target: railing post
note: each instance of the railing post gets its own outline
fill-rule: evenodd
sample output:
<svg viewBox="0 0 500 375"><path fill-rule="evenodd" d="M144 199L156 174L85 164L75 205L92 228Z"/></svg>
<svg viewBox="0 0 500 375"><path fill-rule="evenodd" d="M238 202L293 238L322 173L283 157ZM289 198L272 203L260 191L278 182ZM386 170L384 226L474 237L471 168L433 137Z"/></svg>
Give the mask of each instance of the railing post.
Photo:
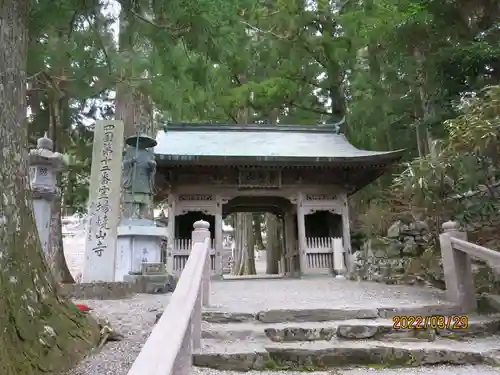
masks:
<svg viewBox="0 0 500 375"><path fill-rule="evenodd" d="M192 243L205 243L209 247L210 236L210 232L209 230L210 224L205 221L201 220L194 223L194 229L192 233ZM208 306L210 298L210 275L211 271L210 256L209 251L207 251L207 255L205 261L205 265L203 274L202 289L202 306Z"/></svg>
<svg viewBox="0 0 500 375"><path fill-rule="evenodd" d="M452 237L457 239L466 240L466 233L458 231L459 227L458 222L448 221L442 225L444 233L440 235L440 243L447 298L452 302L457 304L467 312L474 311L477 307L471 261L467 253L454 249L451 242Z"/></svg>
<svg viewBox="0 0 500 375"><path fill-rule="evenodd" d="M346 272L344 261L344 253L345 253L341 238L333 238L331 242L333 249L332 253L333 257L333 264L337 279L345 279L344 273Z"/></svg>

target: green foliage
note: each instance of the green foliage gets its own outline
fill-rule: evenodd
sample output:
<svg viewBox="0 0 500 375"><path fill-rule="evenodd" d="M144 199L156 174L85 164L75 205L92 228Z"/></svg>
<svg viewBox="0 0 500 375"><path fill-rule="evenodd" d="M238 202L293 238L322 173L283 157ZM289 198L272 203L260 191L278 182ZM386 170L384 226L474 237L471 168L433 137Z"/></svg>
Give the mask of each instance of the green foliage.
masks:
<svg viewBox="0 0 500 375"><path fill-rule="evenodd" d="M500 171L499 143L500 131L499 123L500 117L500 86L492 86L463 105L462 114L456 118L445 122L446 129L449 135L448 140L438 147L430 154L412 161L402 175L395 179L395 188L400 190L402 194L413 199L414 205L423 207L435 214L441 214L447 211L457 219L470 225L496 225L500 217L499 183Z"/></svg>
<svg viewBox="0 0 500 375"><path fill-rule="evenodd" d="M407 158L418 157L401 176L397 191L411 192L412 201L438 212L443 197L468 189L490 163L489 159L478 159L474 150L456 160L451 157L450 144L459 145L456 135L464 131L444 124L462 111L458 104L466 92L476 92L486 85L498 84L500 73L498 18L500 10L489 2L392 0L371 0L339 4L320 0L313 4L301 1L258 2L226 0L121 1L120 45L118 49L110 25L117 20L104 11L105 1L43 0L31 3L30 22L29 74L31 85L29 100L31 110L30 129L33 141L54 122L54 105L58 106L57 141L59 151L70 155L74 166L64 175L66 205L80 209L85 200L91 153L92 132L87 125L97 118L114 116L109 91L123 86L128 90L139 89L153 99L158 120L214 122L265 123L271 122L309 124L337 121L347 116L347 136L358 147L377 150L408 149ZM357 195L356 212L376 212L375 205L385 211L390 204L381 192L391 184L389 176ZM461 119L451 123L473 124L474 132L469 131L478 147L484 146L484 130L477 121ZM461 163L467 166L468 182L456 176L455 166Z"/></svg>

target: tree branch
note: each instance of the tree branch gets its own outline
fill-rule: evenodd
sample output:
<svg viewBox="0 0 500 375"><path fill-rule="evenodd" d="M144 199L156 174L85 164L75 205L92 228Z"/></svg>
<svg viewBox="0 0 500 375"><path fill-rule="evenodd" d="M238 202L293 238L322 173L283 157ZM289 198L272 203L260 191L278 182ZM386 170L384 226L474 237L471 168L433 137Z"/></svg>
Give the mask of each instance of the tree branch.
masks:
<svg viewBox="0 0 500 375"><path fill-rule="evenodd" d="M84 13L86 14L84 16L87 21L89 24L90 29L91 28L94 33L104 55L108 68L108 72L111 76L112 74L112 67L111 60L108 53L105 45L102 39L101 38L100 33L96 29L94 23L91 21L88 13ZM93 14L95 18L98 15L94 14Z"/></svg>
<svg viewBox="0 0 500 375"><path fill-rule="evenodd" d="M140 20L154 27L161 29L167 30L171 32L181 32L181 31L185 32L190 30L190 26L183 26L175 27L172 25L161 25L143 16L132 9L127 9L126 11L130 13L135 17ZM123 4L121 4L122 6L123 8Z"/></svg>
<svg viewBox="0 0 500 375"><path fill-rule="evenodd" d="M296 103L292 101L287 104L290 106L299 109L312 112L317 114L330 116L333 114L329 112L325 110L325 111L319 110L321 109L316 109L301 105Z"/></svg>

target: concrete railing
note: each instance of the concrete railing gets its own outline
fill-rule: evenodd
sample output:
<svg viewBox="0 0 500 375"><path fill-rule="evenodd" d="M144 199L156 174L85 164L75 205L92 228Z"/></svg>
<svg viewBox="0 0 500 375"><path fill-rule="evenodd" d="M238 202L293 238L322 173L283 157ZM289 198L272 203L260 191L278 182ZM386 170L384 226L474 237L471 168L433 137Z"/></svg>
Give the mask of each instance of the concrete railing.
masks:
<svg viewBox="0 0 500 375"><path fill-rule="evenodd" d="M192 361L192 351L200 348L201 344L202 312L202 306L208 306L210 294L210 273L209 252L210 240L209 223L204 221L196 221L194 225L194 230L192 234L192 250L182 274L168 305L129 371L128 375L186 375L191 373Z"/></svg>
<svg viewBox="0 0 500 375"><path fill-rule="evenodd" d="M466 241L466 233L459 231L459 225L455 222L450 221L443 224L443 232L440 236L440 244L442 257L447 299L463 308L467 313L475 310L477 306L473 272L472 270L471 257L487 262L490 267L497 269L500 267L500 253L496 251L471 243Z"/></svg>

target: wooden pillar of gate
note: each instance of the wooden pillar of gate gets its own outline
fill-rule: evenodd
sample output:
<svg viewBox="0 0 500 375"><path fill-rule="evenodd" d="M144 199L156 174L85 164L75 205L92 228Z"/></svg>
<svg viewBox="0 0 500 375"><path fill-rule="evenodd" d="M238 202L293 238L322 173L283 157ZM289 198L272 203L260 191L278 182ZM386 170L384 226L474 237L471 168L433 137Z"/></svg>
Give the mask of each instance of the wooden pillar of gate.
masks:
<svg viewBox="0 0 500 375"><path fill-rule="evenodd" d="M285 264L284 271L285 275L290 276L295 276L296 271L294 262L294 258L296 250L296 238L294 218L294 212L290 210L291 211L286 212L284 216L285 248Z"/></svg>
<svg viewBox="0 0 500 375"><path fill-rule="evenodd" d="M215 265L214 276L222 279L223 271L222 257L223 249L223 229L222 208L222 204L219 202L217 202L217 206L215 214L214 243L214 259Z"/></svg>
<svg viewBox="0 0 500 375"><path fill-rule="evenodd" d="M344 256L344 260L348 273L353 272L353 266L354 268L351 251L350 221L349 216L348 198L345 193L342 197L342 224L343 232L342 236L343 238Z"/></svg>
<svg viewBox="0 0 500 375"><path fill-rule="evenodd" d="M305 196L301 193L299 193L297 203L297 224L298 244L300 268L300 275L304 275L307 271L307 256L306 252L307 248L306 238L305 217L305 213L303 201Z"/></svg>
<svg viewBox="0 0 500 375"><path fill-rule="evenodd" d="M174 274L174 270L175 234L176 201L178 197L174 194L169 194L167 202L168 202L168 209L167 236L166 266L166 269L169 274Z"/></svg>

